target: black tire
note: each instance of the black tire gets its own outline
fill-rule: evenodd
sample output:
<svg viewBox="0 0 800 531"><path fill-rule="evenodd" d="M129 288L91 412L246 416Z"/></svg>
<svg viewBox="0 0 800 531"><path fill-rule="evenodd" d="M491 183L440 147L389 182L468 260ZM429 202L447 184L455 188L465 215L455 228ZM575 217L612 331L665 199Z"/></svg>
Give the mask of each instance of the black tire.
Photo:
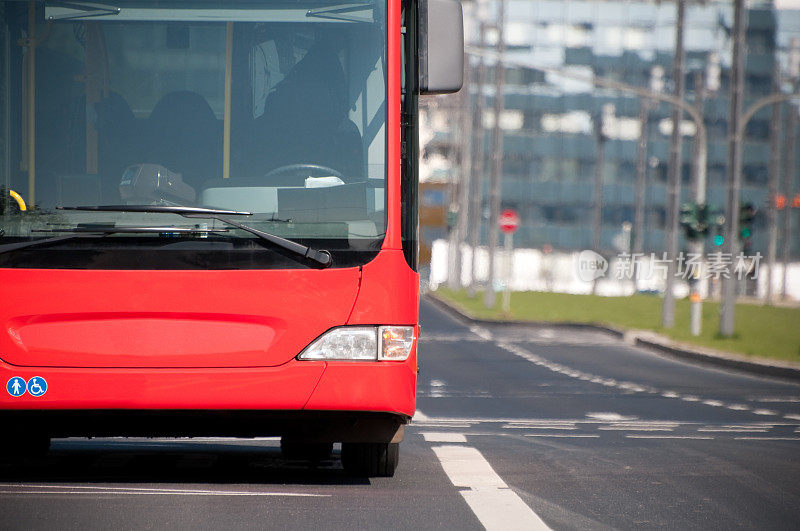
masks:
<svg viewBox="0 0 800 531"><path fill-rule="evenodd" d="M393 477L399 461L399 443L343 443L341 454L343 468L349 475L365 477Z"/></svg>
<svg viewBox="0 0 800 531"><path fill-rule="evenodd" d="M281 441L281 451L284 458L291 460L297 460L320 461L328 459L332 456L333 442L313 443L303 442L282 438Z"/></svg>

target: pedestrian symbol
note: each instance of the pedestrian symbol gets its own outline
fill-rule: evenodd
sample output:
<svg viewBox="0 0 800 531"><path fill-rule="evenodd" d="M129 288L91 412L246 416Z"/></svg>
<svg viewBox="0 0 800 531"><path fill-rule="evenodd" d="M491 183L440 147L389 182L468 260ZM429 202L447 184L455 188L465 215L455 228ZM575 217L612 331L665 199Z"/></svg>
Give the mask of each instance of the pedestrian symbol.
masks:
<svg viewBox="0 0 800 531"><path fill-rule="evenodd" d="M35 397L41 396L45 394L47 390L47 384L44 378L35 376L28 380L27 389L30 394Z"/></svg>
<svg viewBox="0 0 800 531"><path fill-rule="evenodd" d="M26 384L24 379L20 377L16 376L10 379L7 383L7 391L11 396L16 397L22 396L26 390Z"/></svg>

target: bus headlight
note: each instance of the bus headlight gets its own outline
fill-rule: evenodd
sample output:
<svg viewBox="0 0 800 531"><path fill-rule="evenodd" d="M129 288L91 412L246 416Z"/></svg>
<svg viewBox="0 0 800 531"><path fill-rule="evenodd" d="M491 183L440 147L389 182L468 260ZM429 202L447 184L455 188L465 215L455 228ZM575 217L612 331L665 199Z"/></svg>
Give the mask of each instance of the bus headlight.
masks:
<svg viewBox="0 0 800 531"><path fill-rule="evenodd" d="M409 357L414 342L414 328L405 326L382 326L378 327L341 327L332 329L316 339L297 356L298 360L309 360L404 361Z"/></svg>

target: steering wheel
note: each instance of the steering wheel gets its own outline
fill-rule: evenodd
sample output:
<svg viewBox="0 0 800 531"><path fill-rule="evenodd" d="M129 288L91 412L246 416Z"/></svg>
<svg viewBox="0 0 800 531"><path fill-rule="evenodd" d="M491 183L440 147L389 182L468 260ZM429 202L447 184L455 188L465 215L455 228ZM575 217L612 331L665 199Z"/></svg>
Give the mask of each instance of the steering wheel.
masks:
<svg viewBox="0 0 800 531"><path fill-rule="evenodd" d="M308 170L320 173L324 176L334 176L344 181L344 175L340 172L330 167L324 165L308 163L299 163L297 164L285 165L274 169L265 174L266 178L298 172L302 170Z"/></svg>

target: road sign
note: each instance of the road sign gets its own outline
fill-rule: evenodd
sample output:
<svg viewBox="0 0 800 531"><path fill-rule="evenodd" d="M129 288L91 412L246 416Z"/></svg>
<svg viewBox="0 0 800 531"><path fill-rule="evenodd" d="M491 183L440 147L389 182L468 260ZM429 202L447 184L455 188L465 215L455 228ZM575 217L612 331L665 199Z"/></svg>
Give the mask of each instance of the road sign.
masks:
<svg viewBox="0 0 800 531"><path fill-rule="evenodd" d="M39 376L35 376L28 380L27 385L27 389L30 394L35 397L41 396L45 394L47 390L47 383L45 379Z"/></svg>
<svg viewBox="0 0 800 531"><path fill-rule="evenodd" d="M510 234L516 231L519 225L520 221L519 217L516 212L512 209L505 209L500 215L498 221L501 231L507 234Z"/></svg>
<svg viewBox="0 0 800 531"><path fill-rule="evenodd" d="M14 397L19 397L26 393L26 383L24 379L18 376L15 376L8 380L7 385L7 393Z"/></svg>

